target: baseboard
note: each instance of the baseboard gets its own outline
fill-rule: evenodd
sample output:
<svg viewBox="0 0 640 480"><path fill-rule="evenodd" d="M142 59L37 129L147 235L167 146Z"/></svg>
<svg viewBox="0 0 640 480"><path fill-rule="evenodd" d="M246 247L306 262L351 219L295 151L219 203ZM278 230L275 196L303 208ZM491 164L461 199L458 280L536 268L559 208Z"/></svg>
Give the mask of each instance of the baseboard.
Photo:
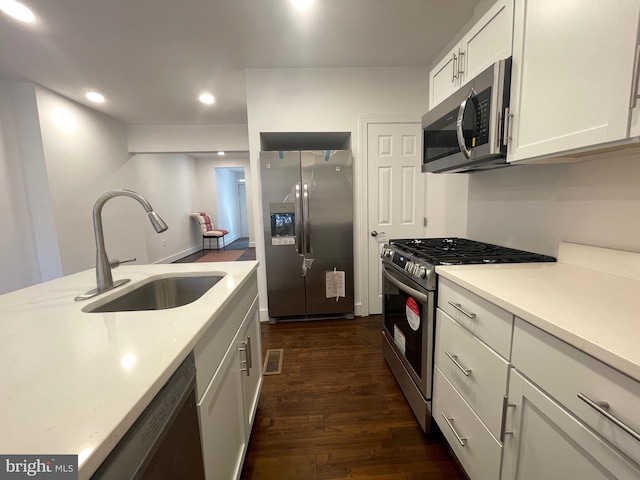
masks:
<svg viewBox="0 0 640 480"><path fill-rule="evenodd" d="M152 264L169 264L175 261L202 250L202 246L199 244L172 255L156 261Z"/></svg>
<svg viewBox="0 0 640 480"><path fill-rule="evenodd" d="M237 234L233 236L229 235L227 235L225 239L225 246L228 245L241 238L240 235Z"/></svg>

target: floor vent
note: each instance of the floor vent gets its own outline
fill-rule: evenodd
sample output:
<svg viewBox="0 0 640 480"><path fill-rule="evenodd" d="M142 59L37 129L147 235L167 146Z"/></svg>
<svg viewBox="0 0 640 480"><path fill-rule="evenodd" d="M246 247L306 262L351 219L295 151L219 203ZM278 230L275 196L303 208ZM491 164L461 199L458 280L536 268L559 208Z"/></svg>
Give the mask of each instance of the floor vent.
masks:
<svg viewBox="0 0 640 480"><path fill-rule="evenodd" d="M266 353L263 371L263 375L275 375L280 374L282 369L283 355L283 349L269 349Z"/></svg>

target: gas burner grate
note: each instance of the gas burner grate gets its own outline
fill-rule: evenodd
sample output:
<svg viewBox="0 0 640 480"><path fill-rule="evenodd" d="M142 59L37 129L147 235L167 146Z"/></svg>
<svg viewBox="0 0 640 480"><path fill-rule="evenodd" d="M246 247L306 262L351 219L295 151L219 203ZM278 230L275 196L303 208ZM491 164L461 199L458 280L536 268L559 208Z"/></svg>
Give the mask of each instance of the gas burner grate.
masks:
<svg viewBox="0 0 640 480"><path fill-rule="evenodd" d="M425 260L435 265L475 264L492 263L515 263L538 262L553 262L555 258L544 255L461 238L436 238L391 240L390 244L400 251L410 254L419 259Z"/></svg>

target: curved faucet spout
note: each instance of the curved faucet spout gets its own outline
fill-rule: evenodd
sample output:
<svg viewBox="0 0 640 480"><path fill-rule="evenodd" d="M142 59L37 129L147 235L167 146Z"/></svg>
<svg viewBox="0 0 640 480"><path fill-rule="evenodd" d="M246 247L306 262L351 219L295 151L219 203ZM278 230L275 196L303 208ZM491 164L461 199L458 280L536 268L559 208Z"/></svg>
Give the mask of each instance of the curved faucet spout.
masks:
<svg viewBox="0 0 640 480"><path fill-rule="evenodd" d="M107 201L114 197L123 196L131 197L139 202L144 208L148 215L149 219L157 233L160 233L167 230L168 226L156 212L155 212L146 198L134 191L125 189L115 189L107 192L100 196L96 202L93 209L93 221L96 249L96 278L97 288L80 296L76 297L76 300L83 300L105 292L110 290L129 281L128 279L120 280L114 284L111 271L111 266L106 251L101 213L103 208Z"/></svg>

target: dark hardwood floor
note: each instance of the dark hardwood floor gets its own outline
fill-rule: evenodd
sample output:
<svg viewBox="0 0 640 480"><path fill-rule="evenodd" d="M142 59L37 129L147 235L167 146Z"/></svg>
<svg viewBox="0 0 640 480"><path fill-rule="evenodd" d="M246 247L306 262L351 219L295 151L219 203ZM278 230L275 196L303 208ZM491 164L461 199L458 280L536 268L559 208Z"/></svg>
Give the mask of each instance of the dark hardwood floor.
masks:
<svg viewBox="0 0 640 480"><path fill-rule="evenodd" d="M379 480L456 479L461 480L465 478L444 444L441 433L434 426L434 432L426 436L421 431L382 356L381 343L382 320L379 315L346 320L295 322L262 325L263 350L284 348L282 374L265 376L253 430L242 476L243 480L310 480L368 478Z"/></svg>
<svg viewBox="0 0 640 480"><path fill-rule="evenodd" d="M255 247L249 247L249 238L241 238L225 246L225 250L244 250L244 253L236 261L256 260ZM208 254L216 249L204 249L179 259L172 263L191 263Z"/></svg>

